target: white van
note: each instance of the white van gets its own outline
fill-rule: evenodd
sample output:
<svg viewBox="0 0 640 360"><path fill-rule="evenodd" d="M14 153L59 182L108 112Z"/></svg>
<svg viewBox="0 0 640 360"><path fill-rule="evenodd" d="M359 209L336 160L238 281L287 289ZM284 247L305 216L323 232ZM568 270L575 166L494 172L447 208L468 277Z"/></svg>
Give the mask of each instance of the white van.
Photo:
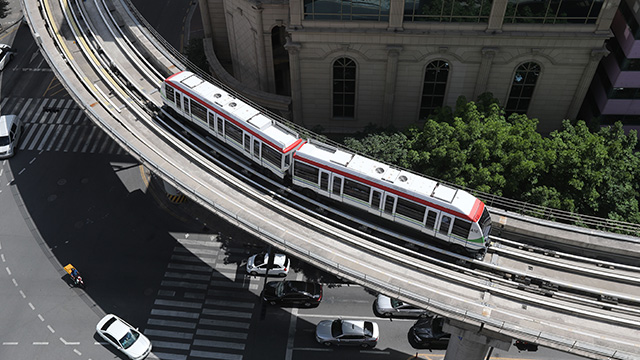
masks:
<svg viewBox="0 0 640 360"><path fill-rule="evenodd" d="M16 115L2 115L0 118L0 159L4 158L8 158L14 155L23 129L23 125L20 120Z"/></svg>

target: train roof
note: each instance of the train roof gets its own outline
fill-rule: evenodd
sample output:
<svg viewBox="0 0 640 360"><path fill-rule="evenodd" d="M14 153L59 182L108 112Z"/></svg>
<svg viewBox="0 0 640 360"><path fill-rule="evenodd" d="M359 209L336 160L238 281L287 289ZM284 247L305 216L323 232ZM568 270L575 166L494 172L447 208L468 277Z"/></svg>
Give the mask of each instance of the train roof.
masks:
<svg viewBox="0 0 640 360"><path fill-rule="evenodd" d="M230 121L255 135L281 151L287 152L300 142L298 134L294 131L265 115L259 110L237 98L231 94L215 85L204 80L195 74L187 71L183 71L175 74L165 80L175 88L179 88L193 99Z"/></svg>
<svg viewBox="0 0 640 360"><path fill-rule="evenodd" d="M326 167L330 167L334 172L353 175L346 177L363 179L363 183L396 193L400 192L418 199L426 199L429 206L446 208L462 214L471 220L476 221L480 217L482 208L478 204L479 200L467 192L438 182L420 175L406 171L358 154L353 153L321 143L310 141L301 146L296 153L296 158L306 159Z"/></svg>

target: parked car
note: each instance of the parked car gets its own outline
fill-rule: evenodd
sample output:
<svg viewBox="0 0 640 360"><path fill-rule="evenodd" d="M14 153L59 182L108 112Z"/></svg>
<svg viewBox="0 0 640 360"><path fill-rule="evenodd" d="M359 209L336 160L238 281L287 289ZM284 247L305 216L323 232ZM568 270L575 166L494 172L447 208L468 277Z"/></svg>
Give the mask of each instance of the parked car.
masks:
<svg viewBox="0 0 640 360"><path fill-rule="evenodd" d="M321 284L311 282L295 281L275 281L273 282L268 282L265 287L262 294L263 299L273 305L295 306L316 307L321 303L323 293L323 289Z"/></svg>
<svg viewBox="0 0 640 360"><path fill-rule="evenodd" d="M23 129L23 125L17 115L2 115L0 118L0 158L8 158L14 155Z"/></svg>
<svg viewBox="0 0 640 360"><path fill-rule="evenodd" d="M409 343L415 348L425 348L429 349L434 348L443 349L447 347L450 338L450 334L443 332L442 327L444 322L444 318L437 316L428 316L430 317L420 319L410 328L409 335Z"/></svg>
<svg viewBox="0 0 640 360"><path fill-rule="evenodd" d="M259 253L248 258L246 268L247 273L254 275L265 275L267 272L269 257L269 253ZM273 263L268 270L268 275L275 275L284 277L288 274L290 261L284 254L273 254Z"/></svg>
<svg viewBox="0 0 640 360"><path fill-rule="evenodd" d="M0 44L0 71L4 70L4 69L8 63L12 60L16 52L16 50L11 48L9 45L5 44Z"/></svg>
<svg viewBox="0 0 640 360"><path fill-rule="evenodd" d="M375 322L356 320L346 320L339 319L335 320L324 320L319 323L316 328L316 341L327 346L334 345L346 345L359 346L365 348L376 346L379 336L379 327Z"/></svg>
<svg viewBox="0 0 640 360"><path fill-rule="evenodd" d="M96 329L97 333L104 339L126 355L129 358L135 360L143 359L151 353L152 345L148 338L123 320L112 314L108 314L98 322Z"/></svg>
<svg viewBox="0 0 640 360"><path fill-rule="evenodd" d="M376 316L389 317L397 316L398 317L411 317L415 318L422 317L427 317L433 314L425 310L403 302L397 299L394 299L384 295L380 294L374 302L374 312Z"/></svg>

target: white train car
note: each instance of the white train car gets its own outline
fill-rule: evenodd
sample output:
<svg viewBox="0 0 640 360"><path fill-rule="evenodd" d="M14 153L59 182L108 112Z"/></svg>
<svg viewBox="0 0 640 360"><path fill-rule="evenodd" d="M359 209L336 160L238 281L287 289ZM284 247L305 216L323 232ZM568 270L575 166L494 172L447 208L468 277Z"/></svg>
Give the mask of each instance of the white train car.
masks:
<svg viewBox="0 0 640 360"><path fill-rule="evenodd" d="M192 122L223 142L227 144L263 168L267 169L277 177L282 179L288 174L292 161L292 155L302 142L297 133L273 120L257 109L236 98L224 90L202 79L195 74L187 71L183 71L173 75L165 80L160 89L165 104L184 118Z"/></svg>
<svg viewBox="0 0 640 360"><path fill-rule="evenodd" d="M295 152L292 178L293 184L312 191L318 194L365 210L373 214L415 229L454 245L463 247L469 252L479 257L483 256L488 245L491 226L490 216L483 202L466 192L409 172L395 168L375 160L314 141L305 143Z"/></svg>

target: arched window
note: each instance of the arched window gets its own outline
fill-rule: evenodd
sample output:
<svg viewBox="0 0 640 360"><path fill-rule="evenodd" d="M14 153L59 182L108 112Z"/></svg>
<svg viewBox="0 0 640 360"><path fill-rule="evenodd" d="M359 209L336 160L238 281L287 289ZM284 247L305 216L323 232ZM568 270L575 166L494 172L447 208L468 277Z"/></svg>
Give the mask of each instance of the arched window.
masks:
<svg viewBox="0 0 640 360"><path fill-rule="evenodd" d="M444 98L449 72L449 66L448 62L441 60L437 60L428 64L426 68L420 109L420 119L424 119L429 115L437 108L442 106L444 102Z"/></svg>
<svg viewBox="0 0 640 360"><path fill-rule="evenodd" d="M354 118L355 110L356 74L356 64L352 59L346 58L339 58L333 62L333 118Z"/></svg>
<svg viewBox="0 0 640 360"><path fill-rule="evenodd" d="M516 113L525 114L528 110L529 105L532 98L536 83L539 76L541 68L536 62L529 62L521 65L517 68L512 84L509 96L506 105L505 110L507 114Z"/></svg>

